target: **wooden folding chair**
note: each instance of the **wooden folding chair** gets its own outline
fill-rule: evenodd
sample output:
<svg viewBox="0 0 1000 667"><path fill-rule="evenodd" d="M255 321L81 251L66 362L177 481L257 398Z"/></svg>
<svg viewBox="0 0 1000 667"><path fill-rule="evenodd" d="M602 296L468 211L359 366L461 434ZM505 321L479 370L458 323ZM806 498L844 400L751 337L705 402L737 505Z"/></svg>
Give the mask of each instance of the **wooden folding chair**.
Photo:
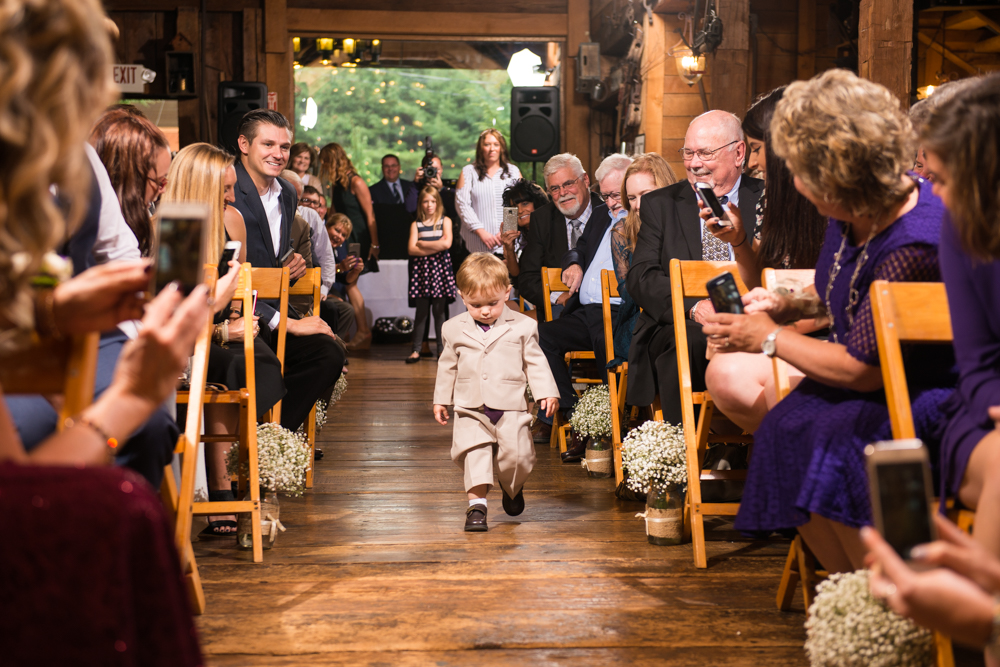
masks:
<svg viewBox="0 0 1000 667"><path fill-rule="evenodd" d="M177 508L177 538L183 561L183 549L190 549L192 516L250 513L253 562L263 562L263 546L260 522L260 504L258 471L256 387L253 324L253 291L261 287L254 282L254 271L249 263L244 263L240 268L239 282L234 299L242 301L242 313L252 315L244 317L243 346L245 363L246 387L226 392L205 391L205 380L211 345L212 324L210 320L197 342L192 364L191 389L187 392L178 392L178 403L186 403L188 407L184 432L179 439L176 451L182 456L180 490L173 490L173 472L169 469L164 481L166 497L176 496L178 500L170 502ZM249 489L249 499L221 502L194 502L194 489L200 442L238 442L240 458L248 460L249 476L241 479L238 489L240 493ZM239 407L238 433L209 435L202 433L202 408L207 404L224 404L235 405ZM265 294L263 298L273 298Z"/></svg>
<svg viewBox="0 0 1000 667"><path fill-rule="evenodd" d="M790 611L797 584L802 583L804 608L808 609L812 604L817 583L828 576L825 571L816 571L816 558L800 536L796 536L791 543L777 594L777 605L780 611ZM779 269L765 268L762 273L762 286L770 292L782 288L792 291L801 291L814 283L815 269ZM777 357L772 357L772 365L777 401L786 397L791 391L788 375L788 364Z"/></svg>
<svg viewBox="0 0 1000 667"><path fill-rule="evenodd" d="M628 419L625 403L628 365L626 360L616 367L607 369L608 384L612 418L612 433L616 486L623 481L622 448L621 430L623 421ZM613 320L612 319L610 298L619 297L617 276L613 270L603 269L601 273L603 326L607 356L613 358L614 354Z"/></svg>
<svg viewBox="0 0 1000 667"><path fill-rule="evenodd" d="M45 396L62 396L61 404L55 406L58 415L57 429L62 432L67 418L77 415L92 403L93 398L100 334L95 332L59 340L51 338L36 338L29 348L0 359L0 385L6 395L33 394Z"/></svg>
<svg viewBox="0 0 1000 667"><path fill-rule="evenodd" d="M943 283L890 282L879 280L872 283L870 293L884 387L894 439L916 438L901 346L901 342L951 344L953 337L946 291ZM950 639L935 631L938 667L954 667L954 661ZM960 510L955 517L960 528L970 532L974 519L974 511Z"/></svg>
<svg viewBox="0 0 1000 667"><path fill-rule="evenodd" d="M307 269L306 274L289 287L288 296L309 295L313 296L312 311L314 315L319 313L321 297L321 269L317 268ZM316 409L315 404L310 411L305 423L306 440L310 448L310 465L306 475L305 488L313 488L313 470L315 466ZM284 364L283 344L281 360L283 370Z"/></svg>
<svg viewBox="0 0 1000 667"><path fill-rule="evenodd" d="M569 292L570 288L563 283L561 279L562 269L542 267L544 313L546 322L552 321L552 307L550 295L554 293ZM562 424L558 411L553 418L552 434L550 440L550 447L558 446L560 452L565 452L567 448L566 442L570 424ZM593 351L573 351L565 353L565 361L572 371L572 362L577 361L595 360L595 355ZM590 385L603 384L603 379L572 376L573 384Z"/></svg>
<svg viewBox="0 0 1000 667"><path fill-rule="evenodd" d="M710 433L715 408L708 391L693 393L686 323L687 318L684 298L708 298L706 282L726 271L732 272L741 295L748 290L739 277L735 262L682 261L673 258L670 263L671 292L682 411L682 424L687 450L688 486L688 503L695 565L699 568L707 567L704 525L704 516L735 516L739 509L740 503L702 503L701 482L711 480L745 480L746 470L702 470L709 443L731 443L752 444L752 435L718 435ZM696 425L694 411L695 404L702 406Z"/></svg>

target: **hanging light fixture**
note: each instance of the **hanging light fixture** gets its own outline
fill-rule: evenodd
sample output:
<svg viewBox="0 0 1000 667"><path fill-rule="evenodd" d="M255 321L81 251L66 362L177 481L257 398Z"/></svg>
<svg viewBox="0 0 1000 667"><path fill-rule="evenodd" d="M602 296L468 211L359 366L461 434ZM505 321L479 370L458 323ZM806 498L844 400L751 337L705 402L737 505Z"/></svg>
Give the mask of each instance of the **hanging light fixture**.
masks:
<svg viewBox="0 0 1000 667"><path fill-rule="evenodd" d="M355 40L351 38L345 38L343 41L343 50L345 54L352 55L355 51Z"/></svg>

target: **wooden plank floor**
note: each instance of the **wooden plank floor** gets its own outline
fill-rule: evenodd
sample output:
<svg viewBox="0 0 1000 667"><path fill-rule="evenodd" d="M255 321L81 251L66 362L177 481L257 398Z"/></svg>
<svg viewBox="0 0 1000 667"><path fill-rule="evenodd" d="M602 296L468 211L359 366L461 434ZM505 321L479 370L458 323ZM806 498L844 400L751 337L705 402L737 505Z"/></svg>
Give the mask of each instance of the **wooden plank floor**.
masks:
<svg viewBox="0 0 1000 667"><path fill-rule="evenodd" d="M709 569L694 569L690 546L658 547L646 543L643 521L634 517L643 505L615 500L612 480L590 479L578 465L564 465L548 446L538 447L538 464L525 489L526 511L517 518L503 514L498 489L490 493L489 533L463 533L465 501L461 471L449 458L451 429L434 423L430 409L436 363L404 364L405 346L381 347L351 359L348 393L333 409L319 439L327 457L317 464L315 488L300 499L282 498L282 520L288 529L256 565L247 553L217 539L194 544L209 606L198 623L208 665L393 665L397 666L522 665L805 665L803 612L777 612L774 599L789 542L747 542L717 519L709 536Z"/></svg>

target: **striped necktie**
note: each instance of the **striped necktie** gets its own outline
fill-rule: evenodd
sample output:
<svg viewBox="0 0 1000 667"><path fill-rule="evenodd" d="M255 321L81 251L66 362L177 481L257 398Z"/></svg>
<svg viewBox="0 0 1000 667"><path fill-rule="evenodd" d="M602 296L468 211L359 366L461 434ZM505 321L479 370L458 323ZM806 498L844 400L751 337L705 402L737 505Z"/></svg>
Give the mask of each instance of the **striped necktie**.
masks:
<svg viewBox="0 0 1000 667"><path fill-rule="evenodd" d="M703 245L702 254L703 261L715 261L726 262L731 261L730 246L729 244L716 238L708 229L707 225L703 225L702 234L702 241ZM724 196L720 198L720 203L724 206L728 203L728 196Z"/></svg>

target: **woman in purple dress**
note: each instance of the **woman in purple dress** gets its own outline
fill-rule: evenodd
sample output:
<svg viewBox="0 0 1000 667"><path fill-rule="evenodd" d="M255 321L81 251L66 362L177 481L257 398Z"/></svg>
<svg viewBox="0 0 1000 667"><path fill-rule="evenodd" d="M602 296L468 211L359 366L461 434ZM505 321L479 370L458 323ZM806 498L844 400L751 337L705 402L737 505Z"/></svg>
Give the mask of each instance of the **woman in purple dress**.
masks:
<svg viewBox="0 0 1000 667"><path fill-rule="evenodd" d="M925 167L950 213L943 226L940 247L941 272L947 289L959 376L957 391L945 407L949 420L942 442L942 497L956 497L963 505L977 510L974 538L991 552L1000 556L1000 434L995 423L1000 417L1000 266L1000 195L996 189L1000 174L1000 76L991 75L934 110L921 139L926 155Z"/></svg>
<svg viewBox="0 0 1000 667"><path fill-rule="evenodd" d="M713 315L704 329L717 352L761 351L789 362L806 375L793 392L770 411L755 434L755 445L736 528L748 532L796 528L830 572L860 569L865 552L858 529L872 522L863 450L867 443L891 437L869 295L871 281L938 281L937 247L944 207L927 182L906 172L914 153L911 125L889 90L842 70L831 70L807 82L791 83L776 109L771 129L775 153L787 162L797 189L830 219L816 269L815 288L793 298L756 289L745 297L747 315ZM948 359L938 350L910 366L920 371L909 378L918 435L929 441L940 416L939 407L955 386ZM808 317L826 318L832 332L827 343L778 325Z"/></svg>

